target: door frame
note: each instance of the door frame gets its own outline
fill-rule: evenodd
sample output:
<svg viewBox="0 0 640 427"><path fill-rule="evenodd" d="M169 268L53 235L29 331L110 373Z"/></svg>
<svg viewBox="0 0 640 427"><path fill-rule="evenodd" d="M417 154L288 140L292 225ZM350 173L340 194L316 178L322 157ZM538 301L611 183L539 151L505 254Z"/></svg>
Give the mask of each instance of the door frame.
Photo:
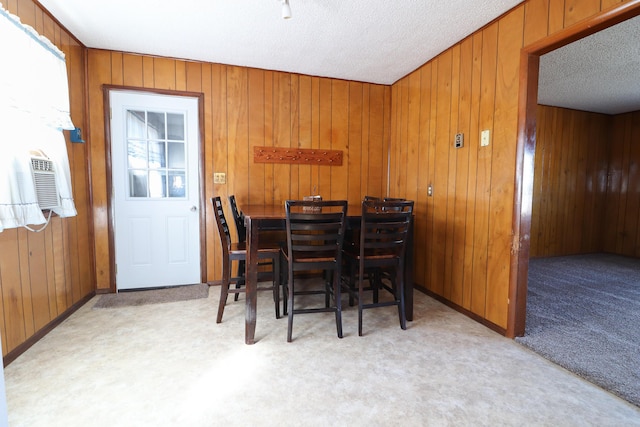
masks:
<svg viewBox="0 0 640 427"><path fill-rule="evenodd" d="M105 154L107 201L108 245L109 253L109 265L111 281L109 289L111 293L116 293L115 231L115 219L112 174L112 157L111 116L110 91L126 91L169 96L178 96L196 98L198 105L198 126L199 130L198 141L198 159L199 198L200 204L199 215L200 237L200 282L205 284L207 275L207 267L206 238L203 232L206 228L206 203L204 191L205 187L204 132L204 93L198 92L177 91L106 84L102 86L103 93L105 139Z"/></svg>
<svg viewBox="0 0 640 427"><path fill-rule="evenodd" d="M534 159L536 144L536 114L539 72L539 59L542 55L631 18L640 15L640 0L633 0L612 7L595 16L575 24L524 47L521 51L519 81L518 123L513 221L513 238L510 263L511 267L509 291L508 318L506 336L512 338L525 335L526 304L530 250L531 216L532 211L534 176Z"/></svg>

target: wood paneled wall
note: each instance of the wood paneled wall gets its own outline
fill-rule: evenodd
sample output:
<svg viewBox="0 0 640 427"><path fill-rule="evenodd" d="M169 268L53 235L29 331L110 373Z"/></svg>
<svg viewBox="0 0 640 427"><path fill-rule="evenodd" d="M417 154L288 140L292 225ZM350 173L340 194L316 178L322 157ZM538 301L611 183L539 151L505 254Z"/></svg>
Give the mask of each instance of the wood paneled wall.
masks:
<svg viewBox="0 0 640 427"><path fill-rule="evenodd" d="M25 229L7 229L0 233L0 286L2 301L0 305L0 315L3 356L11 353L36 335L82 300L94 293L94 264L89 197L87 157L88 153L86 144L72 144L67 141L74 199L78 215L72 218L53 217L48 227L41 233L30 232ZM70 85L71 117L76 126L85 128L85 72L84 63L85 48L46 14L31 0L2 0L6 10L20 17L21 21L48 38L65 53Z"/></svg>
<svg viewBox="0 0 640 427"><path fill-rule="evenodd" d="M204 133L203 148L205 168L203 190L207 200L214 195L221 195L226 204L228 195L235 194L239 204L279 204L290 198L301 198L314 192L327 198L344 199L357 203L365 194L385 195L387 183L387 157L389 148L391 87L208 63L186 61L100 50L88 49L88 73L92 184L97 280L98 289L110 289L113 281L109 267L110 250L108 236L105 127L102 86L106 84L163 90L187 91L204 94ZM320 148L344 150L343 166L320 166L273 164L257 164L253 162L253 146ZM206 204L206 246L207 280L215 280L221 277L218 240L211 206ZM213 184L213 172L227 173L227 184Z"/></svg>
<svg viewBox="0 0 640 427"><path fill-rule="evenodd" d="M613 0L528 0L490 24L458 43L392 86L390 174L390 194L416 199L416 254L415 279L418 285L504 330L508 327L509 289L516 162L520 53L522 47L542 39L579 21L595 15L621 1ZM479 147L480 130L491 131L490 146ZM465 148L452 148L455 133L464 133ZM430 184L433 188L433 197L426 194Z"/></svg>
<svg viewBox="0 0 640 427"><path fill-rule="evenodd" d="M610 141L610 157L606 201L605 217L603 225L603 250L607 252L640 258L640 111L613 116L613 129Z"/></svg>
<svg viewBox="0 0 640 427"><path fill-rule="evenodd" d="M540 257L599 252L603 250L604 214L609 204L605 203L609 157L609 144L611 139L613 117L609 115L538 105L533 204L532 215L530 257Z"/></svg>

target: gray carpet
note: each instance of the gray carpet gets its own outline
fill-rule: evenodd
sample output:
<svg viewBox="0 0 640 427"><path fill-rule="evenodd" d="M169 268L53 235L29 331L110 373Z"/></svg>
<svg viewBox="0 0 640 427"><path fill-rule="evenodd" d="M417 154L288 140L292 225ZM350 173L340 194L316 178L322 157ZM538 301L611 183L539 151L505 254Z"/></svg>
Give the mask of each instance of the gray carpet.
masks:
<svg viewBox="0 0 640 427"><path fill-rule="evenodd" d="M204 298L208 298L209 285L205 284L190 285L134 291L127 291L110 294L101 295L93 308L113 308L131 306L137 306L149 304L155 304Z"/></svg>
<svg viewBox="0 0 640 427"><path fill-rule="evenodd" d="M524 337L515 338L518 342L565 368L640 407L640 260L610 254L591 254L530 260L527 302L526 333Z"/></svg>

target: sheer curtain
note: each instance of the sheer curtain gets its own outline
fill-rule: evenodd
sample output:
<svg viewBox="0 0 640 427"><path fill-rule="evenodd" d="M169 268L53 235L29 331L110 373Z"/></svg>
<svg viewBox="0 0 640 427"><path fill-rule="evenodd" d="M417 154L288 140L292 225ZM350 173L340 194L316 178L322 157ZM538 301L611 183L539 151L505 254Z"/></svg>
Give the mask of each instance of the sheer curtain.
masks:
<svg viewBox="0 0 640 427"><path fill-rule="evenodd" d="M38 205L31 170L30 158L32 150L41 150L53 162L57 185L61 200L61 207L53 210L62 217L75 216L76 211L72 195L68 155L62 129L74 129L70 115L67 73L64 54L45 38L38 35L31 27L21 24L18 18L4 10L0 3L0 57L3 63L0 69L0 231L6 228L45 223L45 219Z"/></svg>

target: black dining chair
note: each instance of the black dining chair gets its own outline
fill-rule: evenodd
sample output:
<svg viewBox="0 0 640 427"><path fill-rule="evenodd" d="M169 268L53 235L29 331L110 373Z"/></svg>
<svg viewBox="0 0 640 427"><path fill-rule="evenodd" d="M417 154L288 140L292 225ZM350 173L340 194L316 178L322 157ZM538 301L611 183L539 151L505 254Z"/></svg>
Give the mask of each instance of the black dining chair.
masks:
<svg viewBox="0 0 640 427"><path fill-rule="evenodd" d="M244 284L245 279L244 275L235 276L231 275L233 261L246 262L247 251L245 242L232 243L228 222L226 220L220 196L211 198L211 200L221 243L222 253L222 276L221 291L216 323L221 323L227 299L229 292L237 295L246 291ZM276 318L280 318L280 262L281 250L279 245L267 244L258 247L258 260L268 260L272 267L271 271L259 272L258 283L270 279L272 286L258 286L258 291L271 290L274 297ZM233 283L236 288L229 288Z"/></svg>
<svg viewBox="0 0 640 427"><path fill-rule="evenodd" d="M342 329L341 284L342 251L346 226L347 201L301 201L287 200L285 204L287 239L286 249L283 248L284 256L288 265L287 285L288 307L289 305L288 318L287 341L292 342L293 319L295 315L322 312L334 312L338 337L342 339L343 333ZM312 306L296 307L295 300L297 295L324 295L324 306ZM304 289L298 289L299 274L304 273L313 273L323 271L322 287L313 287L316 283L309 281Z"/></svg>
<svg viewBox="0 0 640 427"><path fill-rule="evenodd" d="M401 329L406 329L405 305L404 296L404 268L407 240L412 216L414 201L362 201L362 212L358 244L345 247L345 259L350 267L350 302L355 297L358 302L358 334L362 337L363 310L373 308L397 305ZM392 300L378 301L378 290L386 290L393 296ZM365 303L365 291L372 291L372 303ZM364 286L367 281L369 286Z"/></svg>
<svg viewBox="0 0 640 427"><path fill-rule="evenodd" d="M229 202L231 209L236 229L237 238L238 243L246 243L246 229L244 223L244 216L242 212L238 208L236 200L234 195L229 195ZM246 264L244 260L239 260L237 268L237 277L241 278L244 277L245 273ZM244 280L239 280L236 284L236 288L238 288L244 284ZM239 296L237 292L234 296L234 300L237 301Z"/></svg>

